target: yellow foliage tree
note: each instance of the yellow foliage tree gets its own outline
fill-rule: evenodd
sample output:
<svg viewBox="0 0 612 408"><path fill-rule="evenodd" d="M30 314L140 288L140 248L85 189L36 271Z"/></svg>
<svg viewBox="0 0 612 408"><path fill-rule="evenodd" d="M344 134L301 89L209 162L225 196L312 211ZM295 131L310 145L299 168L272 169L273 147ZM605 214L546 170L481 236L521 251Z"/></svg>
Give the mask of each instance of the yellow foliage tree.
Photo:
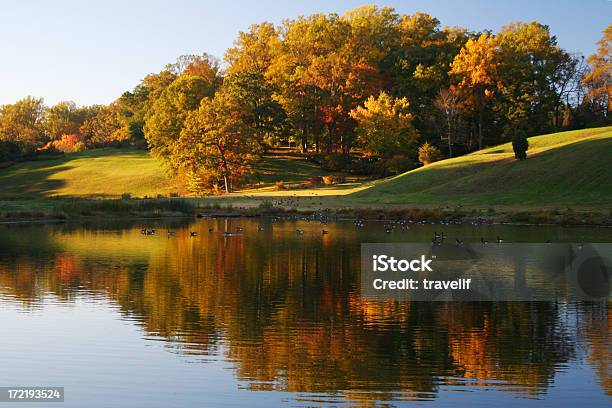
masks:
<svg viewBox="0 0 612 408"><path fill-rule="evenodd" d="M408 111L409 103L406 98L394 99L385 92L381 92L377 98L369 97L362 106L357 107L350 112L350 116L358 122L356 130L360 144L371 153L385 157L413 148L418 135L412 124L412 116Z"/></svg>
<svg viewBox="0 0 612 408"><path fill-rule="evenodd" d="M493 35L483 34L476 39L470 39L455 58L451 66L451 74L458 75L461 79L459 84L460 88L466 90L468 95L471 95L472 104L478 111L478 135L479 149L481 149L483 144L482 128L483 116L483 111L488 98L493 95L494 91L498 84L497 77L497 70L499 63L497 49L497 40Z"/></svg>

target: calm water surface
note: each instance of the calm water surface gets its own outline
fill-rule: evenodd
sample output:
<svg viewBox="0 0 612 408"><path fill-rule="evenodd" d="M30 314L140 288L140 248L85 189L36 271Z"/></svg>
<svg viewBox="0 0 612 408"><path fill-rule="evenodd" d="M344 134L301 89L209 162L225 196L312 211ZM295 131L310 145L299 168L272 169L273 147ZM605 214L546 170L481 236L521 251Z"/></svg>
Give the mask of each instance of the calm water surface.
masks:
<svg viewBox="0 0 612 408"><path fill-rule="evenodd" d="M450 239L457 237L467 242L499 236L514 242L612 242L611 229L586 228L422 225L387 235L381 223L371 222L359 230L350 222L335 222L325 227L330 233L322 236L320 225L311 221L199 220L188 223L155 222L147 226L158 230L158 236L142 236L140 224L112 223L89 225L0 225L0 386L65 386L67 407L311 406L410 405L417 401L426 406L609 406L612 401L612 315L609 303L531 302L425 303L363 300L359 292L361 242L428 242L434 231L444 230ZM239 234L226 239L221 232L239 228ZM166 228L176 232L168 239ZM198 237L190 237L189 231L198 231Z"/></svg>

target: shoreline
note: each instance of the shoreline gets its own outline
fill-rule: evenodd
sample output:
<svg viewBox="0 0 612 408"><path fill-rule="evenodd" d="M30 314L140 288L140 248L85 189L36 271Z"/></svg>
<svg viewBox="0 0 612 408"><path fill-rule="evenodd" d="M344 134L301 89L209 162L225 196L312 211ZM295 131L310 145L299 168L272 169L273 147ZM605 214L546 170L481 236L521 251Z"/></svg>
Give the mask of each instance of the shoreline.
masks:
<svg viewBox="0 0 612 408"><path fill-rule="evenodd" d="M364 220L391 221L404 220L416 223L479 225L489 224L504 225L612 227L612 211L607 212L594 210L585 211L550 209L537 209L513 210L491 207L487 209L458 207L432 208L408 206L404 207L398 206L392 208L347 206L325 208L273 205L267 200L250 200L249 205L237 207L230 201L223 205L213 198L160 198L156 199L64 199L0 201L0 224L83 222L90 222L94 220L148 220L198 218L240 218L271 217L293 219L322 216L331 220Z"/></svg>

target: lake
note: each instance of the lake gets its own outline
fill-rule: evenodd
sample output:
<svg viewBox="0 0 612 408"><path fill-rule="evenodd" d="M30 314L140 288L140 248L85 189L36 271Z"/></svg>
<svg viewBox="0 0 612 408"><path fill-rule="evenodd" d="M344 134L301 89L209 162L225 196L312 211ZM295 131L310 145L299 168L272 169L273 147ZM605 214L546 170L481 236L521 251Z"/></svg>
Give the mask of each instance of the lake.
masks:
<svg viewBox="0 0 612 408"><path fill-rule="evenodd" d="M360 244L364 242L430 242L434 230L470 243L502 236L509 242L612 242L612 229L479 225L415 225L387 234L382 222L368 222L360 229L351 221L334 221L323 227L318 222L295 219L199 219L191 221L107 222L84 224L0 224L0 386L65 386L65 403L56 406L75 407L305 406L410 405L417 401L426 406L521 406L538 401L541 406L609 406L612 399L612 314L609 302L580 302L561 299L547 302L400 302L366 299L360 295ZM158 230L156 235L143 235L142 227ZM236 235L224 238L223 231L233 231Z"/></svg>

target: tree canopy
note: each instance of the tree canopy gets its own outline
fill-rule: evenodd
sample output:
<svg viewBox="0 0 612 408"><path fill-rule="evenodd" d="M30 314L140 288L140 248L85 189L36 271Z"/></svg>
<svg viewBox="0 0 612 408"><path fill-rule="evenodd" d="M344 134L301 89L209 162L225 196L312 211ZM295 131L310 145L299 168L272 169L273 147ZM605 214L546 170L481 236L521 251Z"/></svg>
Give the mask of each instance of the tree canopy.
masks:
<svg viewBox="0 0 612 408"><path fill-rule="evenodd" d="M548 26L535 22L515 22L495 31L474 32L460 27L443 27L438 19L423 12L405 16L388 7L363 6L341 15L318 13L286 20L277 25L267 22L251 25L224 54L225 65L209 54L182 55L159 72L147 75L139 83L106 106L79 107L68 101L46 108L41 99L29 97L0 108L0 140L13 146L5 151L30 153L54 140L75 141L90 147L130 145L149 148L153 156L165 162L174 173L187 173L195 180L231 189L262 151L297 140L303 155L341 156L348 172L352 161L365 157L383 162L398 154L407 164L417 161L417 146L425 144L452 156L513 139L515 129L523 129L528 136L551 131L610 124L612 25L605 29L596 53L586 59L562 49Z"/></svg>

